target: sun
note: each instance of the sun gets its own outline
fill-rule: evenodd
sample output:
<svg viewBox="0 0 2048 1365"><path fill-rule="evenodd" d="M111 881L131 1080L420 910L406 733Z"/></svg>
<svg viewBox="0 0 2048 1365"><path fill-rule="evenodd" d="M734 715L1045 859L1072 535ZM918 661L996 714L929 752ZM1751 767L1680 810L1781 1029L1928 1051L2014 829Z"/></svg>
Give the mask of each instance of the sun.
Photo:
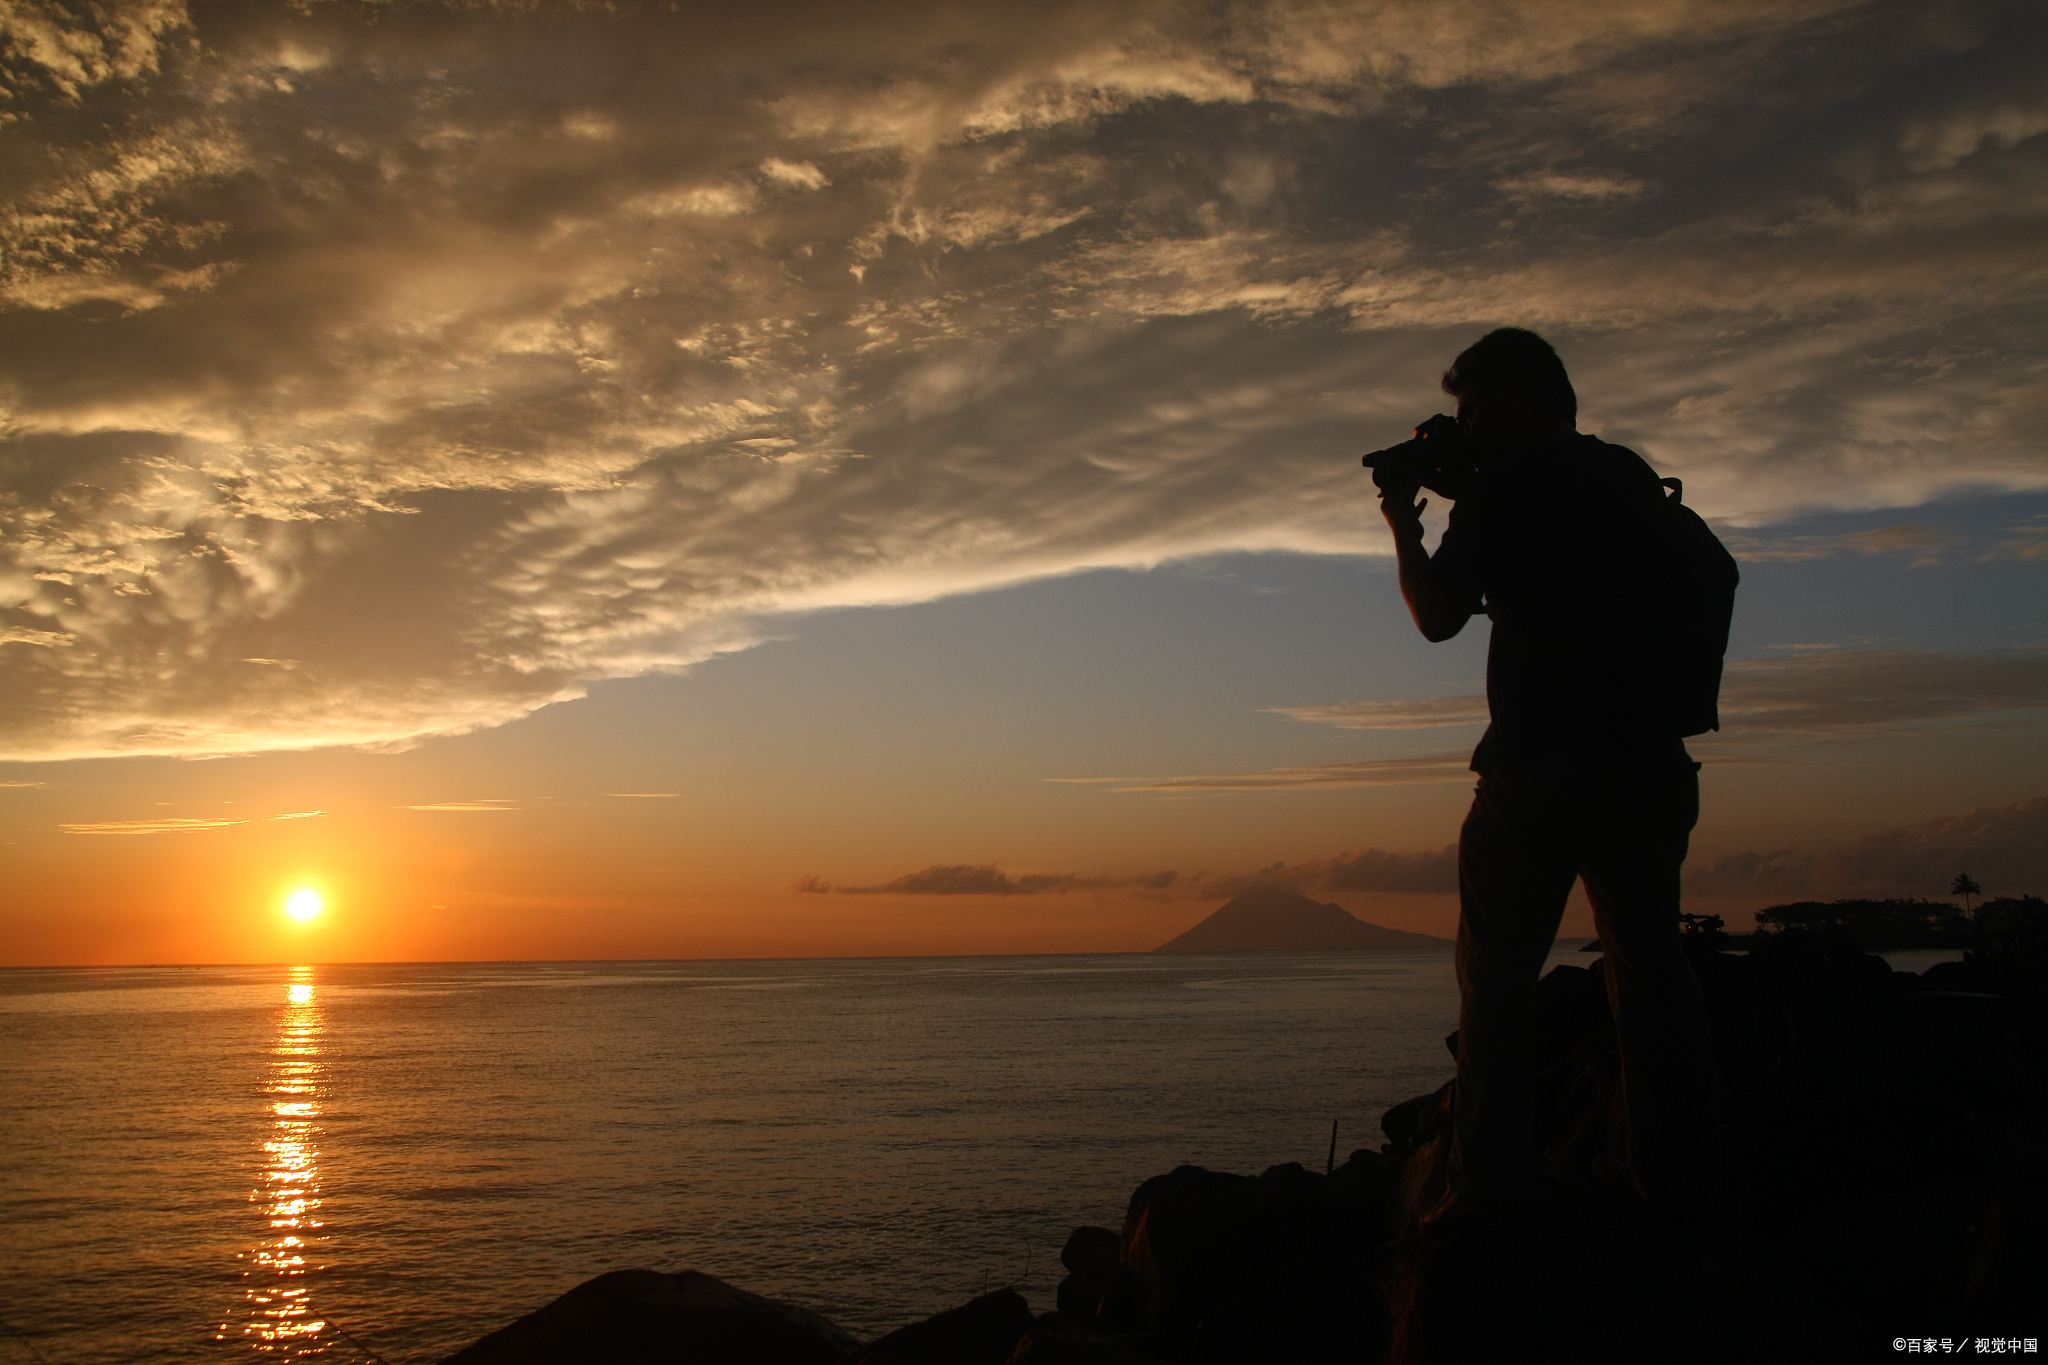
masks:
<svg viewBox="0 0 2048 1365"><path fill-rule="evenodd" d="M309 888L302 888L292 893L285 903L285 910L288 915L301 922L309 922L319 916L324 908L323 897L316 891Z"/></svg>

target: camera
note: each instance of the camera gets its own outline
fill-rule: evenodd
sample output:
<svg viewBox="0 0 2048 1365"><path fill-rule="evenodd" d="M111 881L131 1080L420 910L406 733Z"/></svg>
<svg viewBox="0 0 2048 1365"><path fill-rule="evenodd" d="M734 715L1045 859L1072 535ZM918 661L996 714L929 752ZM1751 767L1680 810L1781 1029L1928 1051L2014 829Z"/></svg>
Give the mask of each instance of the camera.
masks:
<svg viewBox="0 0 2048 1365"><path fill-rule="evenodd" d="M1473 473L1475 465L1467 450L1463 431L1455 417L1438 413L1414 429L1413 439L1363 456L1362 465L1373 471L1374 481L1383 493L1390 487L1408 487L1416 484L1455 501L1465 480Z"/></svg>

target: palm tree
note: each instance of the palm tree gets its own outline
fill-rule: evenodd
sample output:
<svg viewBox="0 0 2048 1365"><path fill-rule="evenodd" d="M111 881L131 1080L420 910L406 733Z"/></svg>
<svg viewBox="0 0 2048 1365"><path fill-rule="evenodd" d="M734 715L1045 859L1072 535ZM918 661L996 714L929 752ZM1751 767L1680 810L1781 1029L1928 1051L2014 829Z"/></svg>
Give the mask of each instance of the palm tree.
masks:
<svg viewBox="0 0 2048 1365"><path fill-rule="evenodd" d="M1971 910L1970 899L1982 893L1982 887L1965 873L1959 873L1954 879L1950 889L1952 893L1964 897L1966 911Z"/></svg>

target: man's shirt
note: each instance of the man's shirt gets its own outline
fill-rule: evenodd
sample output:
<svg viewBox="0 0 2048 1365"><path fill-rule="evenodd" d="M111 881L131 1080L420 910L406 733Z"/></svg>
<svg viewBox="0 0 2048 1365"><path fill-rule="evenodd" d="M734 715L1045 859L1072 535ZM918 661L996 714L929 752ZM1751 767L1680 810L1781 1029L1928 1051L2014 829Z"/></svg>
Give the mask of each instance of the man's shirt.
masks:
<svg viewBox="0 0 2048 1365"><path fill-rule="evenodd" d="M1497 455L1467 480L1428 571L1430 581L1492 617L1487 677L1491 724L1472 757L1472 768L1482 772L1510 767L1567 747L1633 752L1678 748L1679 736L1660 691L1654 638L1664 576L1655 536L1657 509L1665 494L1656 474L1634 451L1574 433Z"/></svg>

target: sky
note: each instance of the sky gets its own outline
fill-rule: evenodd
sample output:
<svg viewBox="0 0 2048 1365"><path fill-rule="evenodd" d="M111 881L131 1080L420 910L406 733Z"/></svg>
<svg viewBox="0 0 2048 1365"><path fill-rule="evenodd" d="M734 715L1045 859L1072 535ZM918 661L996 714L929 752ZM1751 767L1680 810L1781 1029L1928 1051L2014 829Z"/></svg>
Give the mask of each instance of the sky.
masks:
<svg viewBox="0 0 2048 1365"><path fill-rule="evenodd" d="M1558 346L1581 396L1580 425L1672 474L1743 563L1720 732L1695 742L1705 801L1686 880L1695 907L1734 918L1787 899L1940 895L1965 871L1993 895L2048 891L2048 47L2048 13L2030 3L1654 0L1615 3L565 4L13 4L0 21L0 965L1149 950L1251 884L1283 884L1390 926L1449 935L1456 919L1452 854L1481 722L1486 622L1430 646L1405 616L1362 454L1448 405L1436 381L1455 352L1496 325L1535 327ZM280 907L307 886L328 909L302 925Z"/></svg>

